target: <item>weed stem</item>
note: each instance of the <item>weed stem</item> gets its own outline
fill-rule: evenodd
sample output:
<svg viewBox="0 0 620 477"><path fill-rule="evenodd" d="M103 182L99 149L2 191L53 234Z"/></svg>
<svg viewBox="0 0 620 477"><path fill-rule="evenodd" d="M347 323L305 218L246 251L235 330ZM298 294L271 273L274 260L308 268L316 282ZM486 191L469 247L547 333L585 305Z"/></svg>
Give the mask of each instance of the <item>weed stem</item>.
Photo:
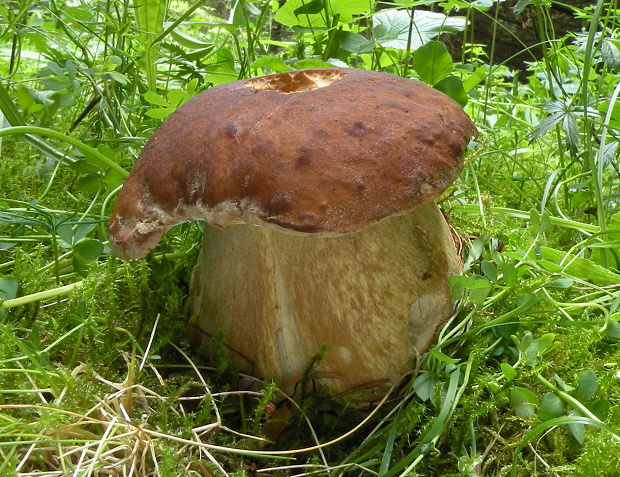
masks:
<svg viewBox="0 0 620 477"><path fill-rule="evenodd" d="M20 306L39 301L67 294L80 287L83 286L83 281L79 281L71 284L39 292L8 300L6 300L0 304L0 308L10 308Z"/></svg>

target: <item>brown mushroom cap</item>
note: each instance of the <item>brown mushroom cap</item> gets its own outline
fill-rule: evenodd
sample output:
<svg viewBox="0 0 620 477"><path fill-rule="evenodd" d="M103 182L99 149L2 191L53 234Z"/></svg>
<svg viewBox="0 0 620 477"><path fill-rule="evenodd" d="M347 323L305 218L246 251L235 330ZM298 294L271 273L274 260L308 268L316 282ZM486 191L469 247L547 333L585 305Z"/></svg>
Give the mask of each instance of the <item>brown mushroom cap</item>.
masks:
<svg viewBox="0 0 620 477"><path fill-rule="evenodd" d="M149 140L124 185L110 220L108 229L112 248L119 257L129 259L140 258L153 249L168 228L185 221L199 219L225 229L239 223L270 225L292 232L331 235L353 232L393 214L405 212L436 197L454 181L462 169L464 151L477 129L458 104L445 95L421 83L384 73L350 69L317 69L295 71L220 85L198 95L176 111Z"/></svg>

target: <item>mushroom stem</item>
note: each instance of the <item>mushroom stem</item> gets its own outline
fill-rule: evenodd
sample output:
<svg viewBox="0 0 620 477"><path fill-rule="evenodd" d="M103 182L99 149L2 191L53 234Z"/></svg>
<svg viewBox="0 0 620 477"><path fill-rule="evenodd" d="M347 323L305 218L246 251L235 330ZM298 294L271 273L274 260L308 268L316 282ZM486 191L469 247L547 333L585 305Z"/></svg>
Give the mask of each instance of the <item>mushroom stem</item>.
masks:
<svg viewBox="0 0 620 477"><path fill-rule="evenodd" d="M332 237L303 236L283 233L269 228L243 225L224 230L206 225L203 247L192 277L191 304L193 317L191 323L204 333L191 333L195 345L208 348L211 335L223 329L225 344L232 350L231 357L240 369L268 378L274 377L282 381L301 375L308 360L325 342L329 349L317 370L337 377L320 378L321 383L337 392L379 381L385 382L379 393L399 382L407 371L413 358L427 349L437 329L452 313L453 305L448 284L449 276L460 273L460 266L451 233L443 216L433 201L404 214L387 218L358 232Z"/></svg>

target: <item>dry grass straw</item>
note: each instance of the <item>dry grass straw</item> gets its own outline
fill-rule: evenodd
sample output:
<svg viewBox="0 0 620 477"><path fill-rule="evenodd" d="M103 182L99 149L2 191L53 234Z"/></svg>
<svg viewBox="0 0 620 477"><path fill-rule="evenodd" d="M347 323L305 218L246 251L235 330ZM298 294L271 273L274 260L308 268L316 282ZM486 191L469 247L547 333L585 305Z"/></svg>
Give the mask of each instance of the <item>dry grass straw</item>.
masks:
<svg viewBox="0 0 620 477"><path fill-rule="evenodd" d="M55 418L49 421L62 421L62 425L36 432L37 422L20 425L0 436L0 461L8 462L8 456L19 460L12 473L15 477L46 476L80 476L155 477L160 475L161 456L164 449L173 451L178 457L177 462L185 462L185 470L194 475L211 476L209 469L219 471L220 475L229 476L220 461L223 453L265 457L282 460L283 466L254 471L270 473L278 469L290 472L296 469L301 471L300 475L337 469L329 465L321 450L354 434L369 421L386 401L389 393L363 421L348 432L326 443L320 443L310 421L305 419L316 445L301 449L278 451L257 450L269 442L261 437L240 433L224 425L216 402L227 395L249 395L260 397L262 393L251 391L235 391L227 393L211 393L201 371L181 349L175 346L177 350L190 364L184 368L191 368L205 393L201 395L172 400L146 387L138 382L145 369L152 372L160 385L164 386L165 382L155 366L146 359L152 340L152 336L144 356L140 359L134 354L124 354L127 367L127 376L122 383L112 382L97 374L85 364L78 365L71 374L73 379L82 373L112 388L113 392L97 398L97 404L83 414L44 404L24 404L0 405L0 411L14 411ZM189 401L200 400L211 403L212 423L188 429L183 437L158 431L148 421L155 411L173 413L182 418L186 417L184 405ZM240 443L239 448L220 446L209 443L217 434L225 432ZM295 464L291 462L297 453L317 452L321 464ZM66 387L54 403L60 406L67 391ZM282 399L288 399L291 406L298 407L297 403L283 394ZM357 466L357 464L348 464L344 467Z"/></svg>

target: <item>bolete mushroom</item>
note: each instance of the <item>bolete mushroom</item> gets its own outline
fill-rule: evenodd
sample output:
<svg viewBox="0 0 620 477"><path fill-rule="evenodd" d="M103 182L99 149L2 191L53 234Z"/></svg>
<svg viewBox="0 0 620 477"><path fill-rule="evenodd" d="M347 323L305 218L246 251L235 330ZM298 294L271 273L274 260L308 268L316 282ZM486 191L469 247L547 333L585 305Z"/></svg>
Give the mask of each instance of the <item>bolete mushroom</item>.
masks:
<svg viewBox="0 0 620 477"><path fill-rule="evenodd" d="M383 73L350 69L318 69L294 71L216 86L190 100L169 117L148 142L123 187L108 225L112 250L123 259L141 258L154 248L167 229L179 223L196 219L207 221L202 249L193 274L191 288L192 325L203 331L192 335L201 346L218 330L224 330L224 340L238 366L262 376L286 380L299 376L310 358L326 343L329 349L318 367L324 377L320 380L335 392L379 383L388 386L401 380L413 358L427 349L439 325L451 315L453 305L447 279L461 270L450 229L434 201L460 174L466 149L477 129L458 104L444 94L415 81Z"/></svg>

